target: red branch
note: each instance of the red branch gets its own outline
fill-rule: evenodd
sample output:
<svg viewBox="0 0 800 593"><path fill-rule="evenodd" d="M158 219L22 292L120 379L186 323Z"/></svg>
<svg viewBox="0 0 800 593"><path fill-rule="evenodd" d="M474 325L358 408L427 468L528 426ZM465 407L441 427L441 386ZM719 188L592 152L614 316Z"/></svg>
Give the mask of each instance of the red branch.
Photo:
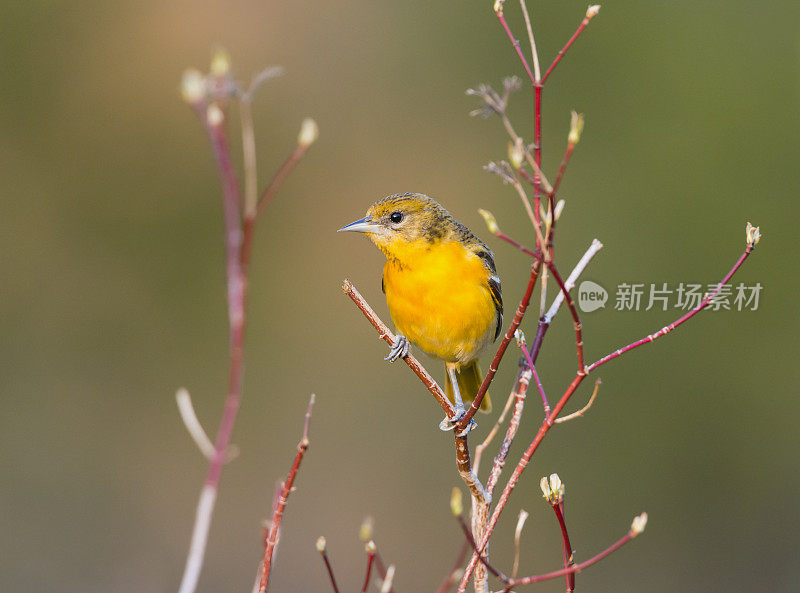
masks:
<svg viewBox="0 0 800 593"><path fill-rule="evenodd" d="M519 41L515 38L508 25L502 11L502 7L495 11L495 12L508 37L515 49L518 56L521 61L532 84L536 83L535 78L525 57L522 52Z"/></svg>
<svg viewBox="0 0 800 593"><path fill-rule="evenodd" d="M683 323L705 308L721 289L732 277L753 250L755 244L749 243L743 253L713 291L694 309L672 324L653 334L602 358L585 369L580 369L550 414L543 422L529 446L525 451L505 487L490 518L484 535L480 543L479 549L484 549L511 494L536 450L575 391L589 372L601 365L640 345L651 342ZM459 592L463 593L478 560L478 555L474 553L465 571L459 586ZM559 576L568 572L557 571L549 574Z"/></svg>
<svg viewBox="0 0 800 593"><path fill-rule="evenodd" d="M340 593L338 587L331 564L325 548L322 548L320 551L321 556L325 565L334 593Z"/></svg>
<svg viewBox="0 0 800 593"><path fill-rule="evenodd" d="M562 536L562 547L564 567L567 568L574 564L574 560L573 551L565 522L564 511L564 505L563 500L559 503L551 505L558 520ZM575 572L566 574L567 593L573 593L575 586Z"/></svg>
<svg viewBox="0 0 800 593"><path fill-rule="evenodd" d="M712 292L706 295L699 305L678 319L674 322L658 331L613 352L605 356L588 366L586 370L589 372L632 349L654 341L656 339L670 332L694 316L709 305L711 302L744 262L755 247L753 243L747 245L746 249L725 277L720 282Z"/></svg>
<svg viewBox="0 0 800 593"><path fill-rule="evenodd" d="M466 558L467 553L471 548L469 543L465 538L450 571L437 590L436 593L448 593L451 588L458 582L459 570L463 565Z"/></svg>
<svg viewBox="0 0 800 593"><path fill-rule="evenodd" d="M366 593L369 584L372 568L374 562L375 556L375 551L368 552L368 558L366 571L364 583L362 589L362 593Z"/></svg>
<svg viewBox="0 0 800 593"><path fill-rule="evenodd" d="M303 435L297 447L297 452L288 475L285 481L273 513L269 535L263 558L259 593L265 593L268 586L271 570L273 554L279 539L279 531L286 505L301 462L309 446L308 431L315 397L312 393L306 412Z"/></svg>
<svg viewBox="0 0 800 593"><path fill-rule="evenodd" d="M553 262L551 260L547 265L563 294L573 319L574 327L576 335L576 346L578 365L578 371L582 372L584 367L582 330L582 326L572 298Z"/></svg>
<svg viewBox="0 0 800 593"><path fill-rule="evenodd" d="M240 197L238 184L234 167L231 161L224 121L216 125L209 123L205 113L202 115L213 150L220 178L222 182L226 241L227 299L228 299L230 352L228 392L222 417L215 442L215 454L209 466L206 485L217 487L220 475L232 434L239 406L241 395L246 287L240 260L240 251L241 241L239 207Z"/></svg>
<svg viewBox="0 0 800 593"><path fill-rule="evenodd" d="M511 587L524 584L529 584L557 578L564 575L570 574L574 574L598 562L617 550L635 537L630 530L628 533L606 549L589 559L581 563L573 565L569 567L540 575L535 575L514 580L510 585ZM507 591L511 591L508 587Z"/></svg>
<svg viewBox="0 0 800 593"><path fill-rule="evenodd" d="M554 60L542 78L542 85L546 81L549 76L574 42L589 23L592 18L597 14L596 10L593 11L591 6L575 32L570 38L562 49L558 53Z"/></svg>
<svg viewBox="0 0 800 593"><path fill-rule="evenodd" d="M262 194L258 202L256 216L263 212L269 205L282 184L307 151L310 145L307 143L298 143L291 155L287 158L276 173L274 177Z"/></svg>
<svg viewBox="0 0 800 593"><path fill-rule="evenodd" d="M528 584L549 580L566 575L572 575L598 562L620 548L629 541L635 538L637 534L631 528L628 533L601 552L589 559L579 564L574 564L565 568L540 575L535 575L516 579L512 579L490 564L486 558L481 553L478 557L480 561L492 574L506 585L504 593L509 591L517 585ZM456 516L467 540L471 545L475 554L479 554L478 549L466 523L462 516Z"/></svg>
<svg viewBox="0 0 800 593"><path fill-rule="evenodd" d="M350 281L345 279L342 286L343 291L354 303L378 332L379 337L392 346L397 338L382 321ZM455 414L455 410L452 404L433 378L413 355L409 354L403 359L414 373L418 376L425 386L438 401L448 418L452 418ZM456 433L464 429L456 429Z"/></svg>
<svg viewBox="0 0 800 593"><path fill-rule="evenodd" d="M565 171L575 147L575 143L569 142L566 149L555 180L553 184L553 189L550 195L554 198L557 193ZM552 223L556 223L554 219Z"/></svg>

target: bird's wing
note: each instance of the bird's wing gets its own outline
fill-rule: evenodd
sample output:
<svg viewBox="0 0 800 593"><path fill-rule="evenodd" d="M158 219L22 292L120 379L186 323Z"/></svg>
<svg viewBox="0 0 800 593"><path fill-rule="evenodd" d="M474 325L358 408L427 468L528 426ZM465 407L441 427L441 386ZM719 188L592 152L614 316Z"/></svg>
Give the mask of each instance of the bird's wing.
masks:
<svg viewBox="0 0 800 593"><path fill-rule="evenodd" d="M484 265L490 273L488 280L488 285L496 311L497 326L493 340L497 339L502 331L503 319L503 305L501 287L499 278L496 273L496 269L492 252L488 249L476 251L476 255L483 261Z"/></svg>

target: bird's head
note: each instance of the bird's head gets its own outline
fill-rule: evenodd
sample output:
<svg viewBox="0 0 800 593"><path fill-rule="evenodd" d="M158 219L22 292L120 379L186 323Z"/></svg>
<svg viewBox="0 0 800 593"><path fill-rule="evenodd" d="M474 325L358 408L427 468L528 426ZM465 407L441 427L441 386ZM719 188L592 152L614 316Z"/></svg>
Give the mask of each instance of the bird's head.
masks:
<svg viewBox="0 0 800 593"><path fill-rule="evenodd" d="M444 208L433 199L423 194L414 193L392 195L379 200L368 208L366 216L339 229L339 231L357 231L363 233L390 258L397 257L399 253L415 246L425 248L439 241L451 239L455 227L460 226Z"/></svg>

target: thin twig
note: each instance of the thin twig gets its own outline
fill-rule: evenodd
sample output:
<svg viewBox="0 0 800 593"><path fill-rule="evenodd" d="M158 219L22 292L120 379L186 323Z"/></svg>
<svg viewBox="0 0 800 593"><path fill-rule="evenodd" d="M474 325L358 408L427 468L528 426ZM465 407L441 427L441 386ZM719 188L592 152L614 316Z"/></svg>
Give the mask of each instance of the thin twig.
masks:
<svg viewBox="0 0 800 593"><path fill-rule="evenodd" d="M202 427L193 408L189 392L184 388L180 388L176 393L176 400L182 420L190 435L204 456L209 460L213 458L215 451L213 444Z"/></svg>
<svg viewBox="0 0 800 593"><path fill-rule="evenodd" d="M395 575L395 565L390 565L386 571L386 573L380 588L380 593L389 593L392 591L394 575Z"/></svg>
<svg viewBox="0 0 800 593"><path fill-rule="evenodd" d="M570 290L565 284L561 278L554 264L551 260L547 265L565 297L568 307L573 318L574 328L576 336L576 346L578 365L579 371L583 371L584 367L582 329L582 325L573 300L570 294Z"/></svg>
<svg viewBox="0 0 800 593"><path fill-rule="evenodd" d="M480 558L481 563L497 578L505 583L509 583L511 579L490 564L488 560L482 552ZM470 544L474 552L477 552L477 546L470 530L462 516L458 515L456 518L463 532L465 537Z"/></svg>
<svg viewBox="0 0 800 593"><path fill-rule="evenodd" d="M531 376L531 370L528 368L523 368L519 374L515 396L515 406L503 441L497 455L494 460L487 483L487 494L492 497L495 486L500 476L509 452L517 433L526 398Z"/></svg>
<svg viewBox="0 0 800 593"><path fill-rule="evenodd" d="M484 219L490 232L500 239L505 241L525 253L534 258L538 257L536 252L524 246L508 236L501 231L493 214L485 209L479 209L478 211Z"/></svg>
<svg viewBox="0 0 800 593"><path fill-rule="evenodd" d="M326 568L334 593L339 593L338 587L332 567L327 552L326 542L324 536L317 539L317 549L320 554Z"/></svg>
<svg viewBox="0 0 800 593"><path fill-rule="evenodd" d="M258 200L254 216L258 217L268 206L277 193L280 187L292 170L299 162L305 154L310 145L302 145L298 144L280 167L267 187L263 192Z"/></svg>
<svg viewBox="0 0 800 593"><path fill-rule="evenodd" d="M582 417L592 406L597 395L601 384L601 380L597 379L592 393L587 403L584 407L577 411L562 417L555 419L555 423L563 423L578 417Z"/></svg>
<svg viewBox="0 0 800 593"><path fill-rule="evenodd" d="M519 336L517 342L531 371L542 400L545 416L549 415L550 407L544 389L533 362L528 351L525 340L524 334L518 330Z"/></svg>
<svg viewBox="0 0 800 593"><path fill-rule="evenodd" d="M303 435L297 446L297 452L287 478L284 483L278 502L273 513L267 545L264 553L262 575L259 589L260 593L265 593L268 587L274 550L278 543L280 526L292 487L297 475L298 469L309 446L308 432L313 407L316 395L312 394L310 398L305 417Z"/></svg>
<svg viewBox="0 0 800 593"><path fill-rule="evenodd" d="M256 149L252 110L252 95L246 93L240 101L240 114L243 154L244 186L244 216L249 218L255 215L257 203L257 172Z"/></svg>
<svg viewBox="0 0 800 593"><path fill-rule="evenodd" d="M592 259L603 246L601 242L594 238L589 247L579 261L575 266L564 283L567 291L571 290L586 267ZM554 300L544 317L545 321L550 324L564 301L565 293L561 290Z"/></svg>
<svg viewBox="0 0 800 593"><path fill-rule="evenodd" d="M514 47L517 54L522 63L527 74L532 84L535 84L536 78L531 71L530 67L521 50L519 41L514 36L509 27L503 14L503 9L502 7L504 0L496 0L494 6L494 10L509 39Z"/></svg>
<svg viewBox="0 0 800 593"><path fill-rule="evenodd" d="M463 571L462 567L466 558L467 553L471 548L470 544L465 538L449 572L435 593L448 593L451 588L456 584L460 578Z"/></svg>
<svg viewBox="0 0 800 593"><path fill-rule="evenodd" d="M387 575L388 571L384 564L381 556L379 552L376 547L376 552L374 561L374 565L377 571L382 583L385 579ZM393 587L388 593L394 593Z"/></svg>
<svg viewBox="0 0 800 593"><path fill-rule="evenodd" d="M517 524L515 529L514 540L515 552L512 573L512 579L516 578L519 566L521 542L521 536L524 525L530 514L523 509L521 509L519 513Z"/></svg>
<svg viewBox="0 0 800 593"><path fill-rule="evenodd" d="M658 338L672 331L690 319L709 305L723 287L730 279L744 262L750 254L754 248L754 243L748 243L746 249L731 269L715 288L712 292L707 294L700 304L690 311L672 323L658 331L613 352L601 358L587 367L587 373L591 371L628 351L643 345L654 341Z"/></svg>
<svg viewBox="0 0 800 593"><path fill-rule="evenodd" d="M531 24L530 16L524 0L520 0L521 9L523 13L532 53L532 61L534 69L534 75L535 81L541 81L541 75L538 54Z"/></svg>
<svg viewBox="0 0 800 593"><path fill-rule="evenodd" d="M577 573L586 568L598 562L617 550L635 537L632 531L630 531L610 546L596 555L581 563L572 565L572 566L540 575L536 575L517 579L511 583L511 587L519 585L529 584L557 578L564 575Z"/></svg>
<svg viewBox="0 0 800 593"><path fill-rule="evenodd" d="M369 585L371 573L375 558L376 551L376 547L375 542L371 540L366 544L366 549L368 556L366 571L364 582L362 589L362 593L366 593Z"/></svg>
<svg viewBox="0 0 800 593"><path fill-rule="evenodd" d="M476 473L478 473L483 452L491 443L499 429L500 425L504 422L506 414L508 413L515 398L517 389L515 384L515 388L510 392L503 409L498 417L491 430L486 437L483 442L476 446L473 464L473 468Z"/></svg>
<svg viewBox="0 0 800 593"><path fill-rule="evenodd" d="M544 84L551 73L577 38L595 15L599 12L600 6L598 5L593 5L588 8L585 16L575 32L570 38L562 49L558 53L554 60L542 78L542 84Z"/></svg>

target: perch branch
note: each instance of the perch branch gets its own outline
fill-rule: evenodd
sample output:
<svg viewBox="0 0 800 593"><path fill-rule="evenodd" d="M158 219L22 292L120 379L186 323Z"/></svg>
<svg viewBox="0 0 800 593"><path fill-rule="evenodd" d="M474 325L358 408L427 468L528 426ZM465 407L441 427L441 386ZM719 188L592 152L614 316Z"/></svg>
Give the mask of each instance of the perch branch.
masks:
<svg viewBox="0 0 800 593"><path fill-rule="evenodd" d="M342 286L343 292L350 298L371 324L378 332L380 338L390 345L394 344L396 337L370 306L349 280L345 279ZM408 354L403 360L419 378L441 406L448 418L452 418L455 414L455 410L452 404L433 378L412 354Z"/></svg>

